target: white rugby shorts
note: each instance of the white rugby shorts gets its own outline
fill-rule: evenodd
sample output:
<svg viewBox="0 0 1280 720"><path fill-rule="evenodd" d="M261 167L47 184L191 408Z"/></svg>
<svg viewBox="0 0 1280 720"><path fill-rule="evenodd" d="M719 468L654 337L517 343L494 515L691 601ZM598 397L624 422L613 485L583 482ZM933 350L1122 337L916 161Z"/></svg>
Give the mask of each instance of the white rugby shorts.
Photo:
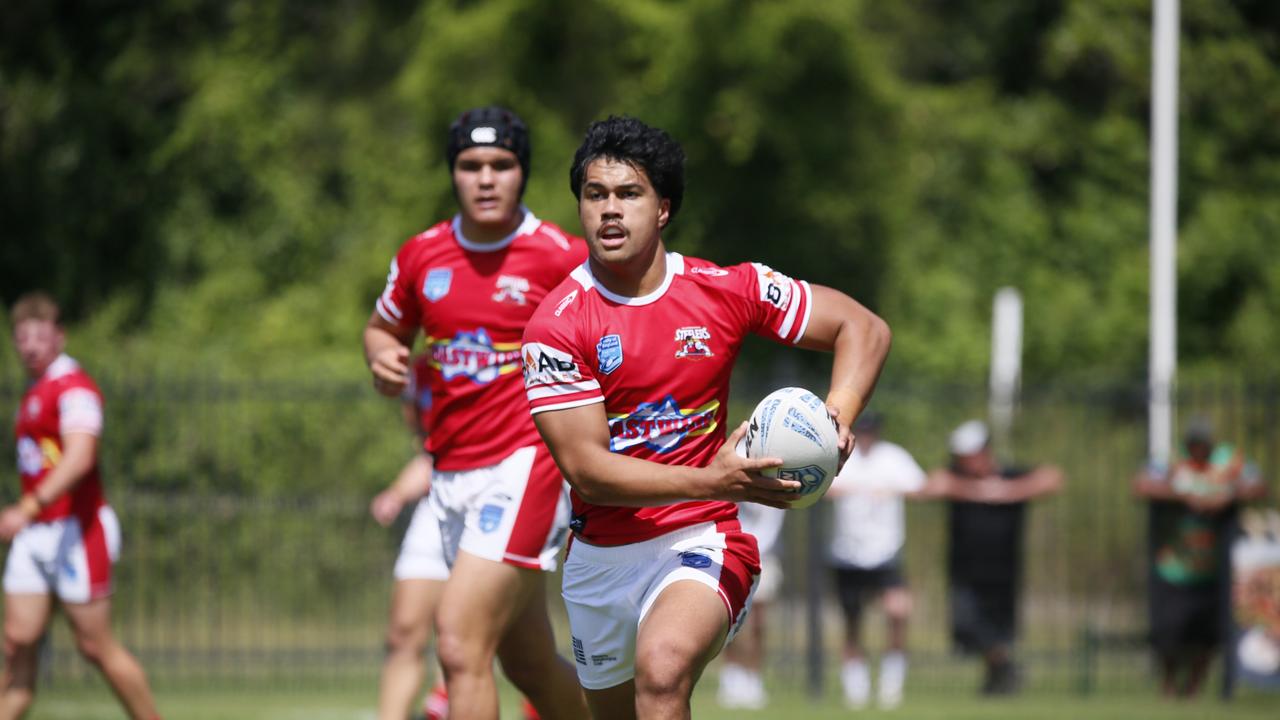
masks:
<svg viewBox="0 0 1280 720"><path fill-rule="evenodd" d="M725 645L733 638L747 617L760 569L756 538L741 531L737 520L716 523L703 523L674 531L646 541L618 546L597 546L575 539L570 545L563 576L563 593L570 623L573 653L580 684L589 691L615 687L635 677L636 640L639 627L661 592L676 581L689 580L699 582L718 594L725 605L730 625Z"/></svg>
<svg viewBox="0 0 1280 720"><path fill-rule="evenodd" d="M567 535L571 509L568 488L546 447L540 443L518 449L494 466L457 471L435 470L427 501L440 526L443 553L448 567L452 567L459 550L482 558L526 568L553 571L557 568L559 552Z"/></svg>
<svg viewBox="0 0 1280 720"><path fill-rule="evenodd" d="M6 594L54 594L65 603L81 604L111 595L113 589L112 566L119 556L121 536L118 518L108 505L98 509L96 517L83 524L74 516L48 522L32 523L18 533L10 546L4 573L3 586Z"/></svg>
<svg viewBox="0 0 1280 720"><path fill-rule="evenodd" d="M396 580L446 580L449 575L449 567L444 554L440 523L431 509L426 497L417 502L412 518L402 541L400 551L394 567L393 575Z"/></svg>

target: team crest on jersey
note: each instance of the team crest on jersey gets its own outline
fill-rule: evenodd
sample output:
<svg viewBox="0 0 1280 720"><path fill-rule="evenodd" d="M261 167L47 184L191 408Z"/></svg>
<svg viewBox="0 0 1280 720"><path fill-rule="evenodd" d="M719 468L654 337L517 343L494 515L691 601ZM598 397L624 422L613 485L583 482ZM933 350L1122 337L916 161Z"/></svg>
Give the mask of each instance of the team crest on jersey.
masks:
<svg viewBox="0 0 1280 720"><path fill-rule="evenodd" d="M711 338L709 331L704 326L690 326L678 328L675 333L675 338L678 348L675 354L675 358L689 358L698 359L714 356L706 342Z"/></svg>
<svg viewBox="0 0 1280 720"><path fill-rule="evenodd" d="M619 334L611 334L603 337L598 341L597 346L598 367L602 373L609 374L619 368L623 361L623 352Z"/></svg>
<svg viewBox="0 0 1280 720"><path fill-rule="evenodd" d="M446 382L461 375L479 384L487 384L502 375L521 370L521 354L519 343L494 343L485 329L480 328L473 332L460 331L451 339L428 339L432 367L439 371Z"/></svg>
<svg viewBox="0 0 1280 720"><path fill-rule="evenodd" d="M448 294L451 288L452 268L432 268L428 273L423 286L423 294L426 299L432 302L437 302Z"/></svg>
<svg viewBox="0 0 1280 720"><path fill-rule="evenodd" d="M671 394L656 403L640 403L632 413L611 415L608 421L610 432L610 451L620 452L639 445L643 445L659 453L670 452L680 445L686 438L709 434L718 426L716 415L721 403L716 400L697 408L683 410Z"/></svg>
<svg viewBox="0 0 1280 720"><path fill-rule="evenodd" d="M494 504L487 504L481 507L479 514L479 526L482 532L487 533L491 533L499 528L505 510L502 506Z"/></svg>
<svg viewBox="0 0 1280 720"><path fill-rule="evenodd" d="M526 278L509 275L500 275L496 282L497 290L491 298L496 302L507 302L519 305L527 304L526 295L530 288L530 283Z"/></svg>

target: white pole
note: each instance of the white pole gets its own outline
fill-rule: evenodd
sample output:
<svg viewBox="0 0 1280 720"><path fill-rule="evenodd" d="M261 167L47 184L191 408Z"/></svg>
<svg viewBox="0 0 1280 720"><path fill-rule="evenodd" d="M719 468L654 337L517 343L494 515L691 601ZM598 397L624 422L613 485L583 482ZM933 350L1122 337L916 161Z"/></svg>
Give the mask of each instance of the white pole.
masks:
<svg viewBox="0 0 1280 720"><path fill-rule="evenodd" d="M1151 147L1150 285L1149 446L1150 457L1156 461L1166 461L1170 458L1173 429L1173 391L1176 367L1176 286L1177 112L1180 8L1178 0L1153 0L1153 65L1151 117L1152 132Z"/></svg>
<svg viewBox="0 0 1280 720"><path fill-rule="evenodd" d="M992 341L989 398L989 412L993 428L993 435L999 450L1009 454L1008 441L1016 399L1020 383L1023 325L1023 307L1020 294L1014 287L1003 287L997 291L993 304Z"/></svg>

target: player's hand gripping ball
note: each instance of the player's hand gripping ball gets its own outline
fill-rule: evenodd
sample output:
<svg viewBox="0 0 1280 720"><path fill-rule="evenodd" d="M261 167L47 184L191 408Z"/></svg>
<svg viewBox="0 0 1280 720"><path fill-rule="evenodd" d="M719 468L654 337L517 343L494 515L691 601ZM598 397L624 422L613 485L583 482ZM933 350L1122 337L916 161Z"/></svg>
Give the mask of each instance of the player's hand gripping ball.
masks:
<svg viewBox="0 0 1280 720"><path fill-rule="evenodd" d="M793 509L809 507L817 502L827 490L836 474L839 460L838 429L822 400L811 392L800 387L787 387L772 392L757 405L750 417L747 434L735 450L747 458L774 457L784 460L781 467L762 473L802 483L797 499L789 505Z"/></svg>

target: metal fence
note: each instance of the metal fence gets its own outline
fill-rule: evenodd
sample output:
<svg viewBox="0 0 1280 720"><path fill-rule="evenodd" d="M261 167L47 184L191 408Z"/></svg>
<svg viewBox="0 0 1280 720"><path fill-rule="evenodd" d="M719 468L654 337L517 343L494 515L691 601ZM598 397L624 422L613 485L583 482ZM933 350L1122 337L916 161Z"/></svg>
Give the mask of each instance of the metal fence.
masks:
<svg viewBox="0 0 1280 720"><path fill-rule="evenodd" d="M413 450L394 403L377 397L360 381L243 381L100 376L109 411L102 449L108 496L123 521L124 549L117 568L116 623L123 641L142 658L156 685L371 684L377 674L392 564L407 516L391 531L373 524L365 508L373 493L388 482ZM1027 388L1002 455L1016 463L1050 462L1063 466L1069 479L1061 495L1034 503L1028 514L1018 654L1032 690L1082 692L1148 685L1152 676L1146 652L1146 508L1130 495L1130 479L1145 457L1145 394L1134 387L1077 387ZM829 591L821 546L831 520L827 507L789 513L783 533L784 586L769 628L767 682L797 686L812 683L810 667L827 667L828 688L839 663L840 616ZM973 689L978 665L952 655L946 626L946 511L942 503L911 503L904 565L917 602L910 637L913 687ZM944 463L946 433L964 419L985 415L986 395L979 386L882 386L873 404L888 415L883 436L908 448L926 468ZM1278 468L1280 385L1241 382L1183 386L1178 397L1182 416L1201 413L1214 419L1222 437L1242 445L1274 485ZM45 663L46 683L75 683L93 675L78 659L63 623L55 622ZM742 416L772 385L748 380L735 386L734 414ZM0 407L16 407L23 386L0 379ZM883 647L879 615L864 618L868 647ZM4 412L0 429L11 434L12 414ZM13 467L11 442L0 454ZM11 476L5 490L12 499L17 483ZM559 638L568 637L561 613Z"/></svg>

